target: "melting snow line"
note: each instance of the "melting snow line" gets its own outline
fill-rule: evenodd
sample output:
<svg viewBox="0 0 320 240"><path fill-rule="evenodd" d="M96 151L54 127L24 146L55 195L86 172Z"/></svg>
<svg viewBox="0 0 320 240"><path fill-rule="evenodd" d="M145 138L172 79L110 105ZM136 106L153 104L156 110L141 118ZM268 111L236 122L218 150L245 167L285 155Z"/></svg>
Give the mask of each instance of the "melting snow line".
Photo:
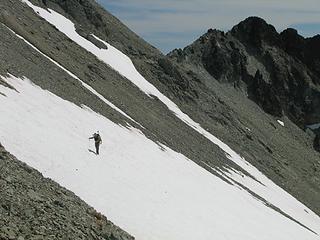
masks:
<svg viewBox="0 0 320 240"><path fill-rule="evenodd" d="M141 127L144 128L141 124L137 122L108 100L105 98L94 89L79 78L71 72L65 68L57 62L56 61L52 59L41 51L28 41L14 31L10 28L4 24L3 24L6 28L16 35L16 36L24 41L35 50L39 53L45 57L50 61L66 72L69 75L73 78L77 80L88 90L95 95L101 100L112 108L120 113L124 116L132 121Z"/></svg>

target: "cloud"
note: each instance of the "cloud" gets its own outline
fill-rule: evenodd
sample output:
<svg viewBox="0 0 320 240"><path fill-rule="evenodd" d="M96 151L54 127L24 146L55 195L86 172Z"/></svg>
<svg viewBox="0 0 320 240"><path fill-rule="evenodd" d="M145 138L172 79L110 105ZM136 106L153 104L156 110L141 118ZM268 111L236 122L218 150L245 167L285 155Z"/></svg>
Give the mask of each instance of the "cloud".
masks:
<svg viewBox="0 0 320 240"><path fill-rule="evenodd" d="M296 26L303 35L307 28L315 26L314 32L320 29L311 23L319 23L320 7L318 0L284 0L280 1L276 0L200 0L196 1L190 0L98 0L99 3L121 20L131 29L164 52L168 52L174 48L182 48L189 44L203 33L210 28L215 28L226 31L230 29L239 22L250 16L260 16L273 25L280 31L290 26ZM311 24L307 27L297 23ZM307 31L311 33L312 29Z"/></svg>

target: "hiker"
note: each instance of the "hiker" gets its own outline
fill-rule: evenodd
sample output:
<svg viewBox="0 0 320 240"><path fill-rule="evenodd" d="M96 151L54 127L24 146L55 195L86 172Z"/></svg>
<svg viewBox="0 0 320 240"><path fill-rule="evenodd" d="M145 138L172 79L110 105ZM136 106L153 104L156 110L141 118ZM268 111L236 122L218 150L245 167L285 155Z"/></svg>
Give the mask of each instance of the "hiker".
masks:
<svg viewBox="0 0 320 240"><path fill-rule="evenodd" d="M101 143L102 145L102 140L100 135L99 132L98 130L98 132L93 134L93 136L88 139L94 139L95 142L96 154L99 155L99 148Z"/></svg>

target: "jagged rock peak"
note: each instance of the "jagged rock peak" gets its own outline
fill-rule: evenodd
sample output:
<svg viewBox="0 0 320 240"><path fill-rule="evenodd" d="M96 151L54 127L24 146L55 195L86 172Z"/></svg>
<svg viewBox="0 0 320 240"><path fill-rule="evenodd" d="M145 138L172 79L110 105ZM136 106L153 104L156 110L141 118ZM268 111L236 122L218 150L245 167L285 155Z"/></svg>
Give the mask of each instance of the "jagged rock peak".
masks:
<svg viewBox="0 0 320 240"><path fill-rule="evenodd" d="M211 29L192 44L187 47L183 50L173 52L168 56L180 62L188 62L201 67L215 79L220 82L231 83L236 87L243 86L249 97L269 114L280 117L284 114L288 116L292 121L302 128L306 125L320 122L320 114L318 106L319 98L317 86L320 82L319 78L320 70L320 36L311 38L305 38L299 35L297 31L291 28L287 29L281 33L278 33L275 28L264 20L258 17L249 17L234 27L227 33ZM312 83L316 85L311 87Z"/></svg>
<svg viewBox="0 0 320 240"><path fill-rule="evenodd" d="M282 45L284 50L288 53L299 58L299 59L303 59L304 58L303 53L303 48L305 44L305 38L300 35L299 35L297 30L292 28L287 28L289 29L286 29L282 32L280 34Z"/></svg>
<svg viewBox="0 0 320 240"><path fill-rule="evenodd" d="M249 17L232 28L231 33L233 35L239 39L241 41L250 43L256 46L260 46L262 41L264 41L270 44L274 45L278 45L280 38L278 33L275 28L275 27L270 24L269 24L263 19L259 17Z"/></svg>

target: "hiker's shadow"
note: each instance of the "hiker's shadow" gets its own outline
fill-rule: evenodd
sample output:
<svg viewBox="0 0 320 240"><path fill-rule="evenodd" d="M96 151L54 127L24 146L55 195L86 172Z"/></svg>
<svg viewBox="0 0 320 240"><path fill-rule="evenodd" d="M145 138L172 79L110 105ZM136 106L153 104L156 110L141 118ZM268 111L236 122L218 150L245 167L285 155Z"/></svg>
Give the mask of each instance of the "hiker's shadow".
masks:
<svg viewBox="0 0 320 240"><path fill-rule="evenodd" d="M88 149L89 152L95 154L96 156L96 152L91 149Z"/></svg>

